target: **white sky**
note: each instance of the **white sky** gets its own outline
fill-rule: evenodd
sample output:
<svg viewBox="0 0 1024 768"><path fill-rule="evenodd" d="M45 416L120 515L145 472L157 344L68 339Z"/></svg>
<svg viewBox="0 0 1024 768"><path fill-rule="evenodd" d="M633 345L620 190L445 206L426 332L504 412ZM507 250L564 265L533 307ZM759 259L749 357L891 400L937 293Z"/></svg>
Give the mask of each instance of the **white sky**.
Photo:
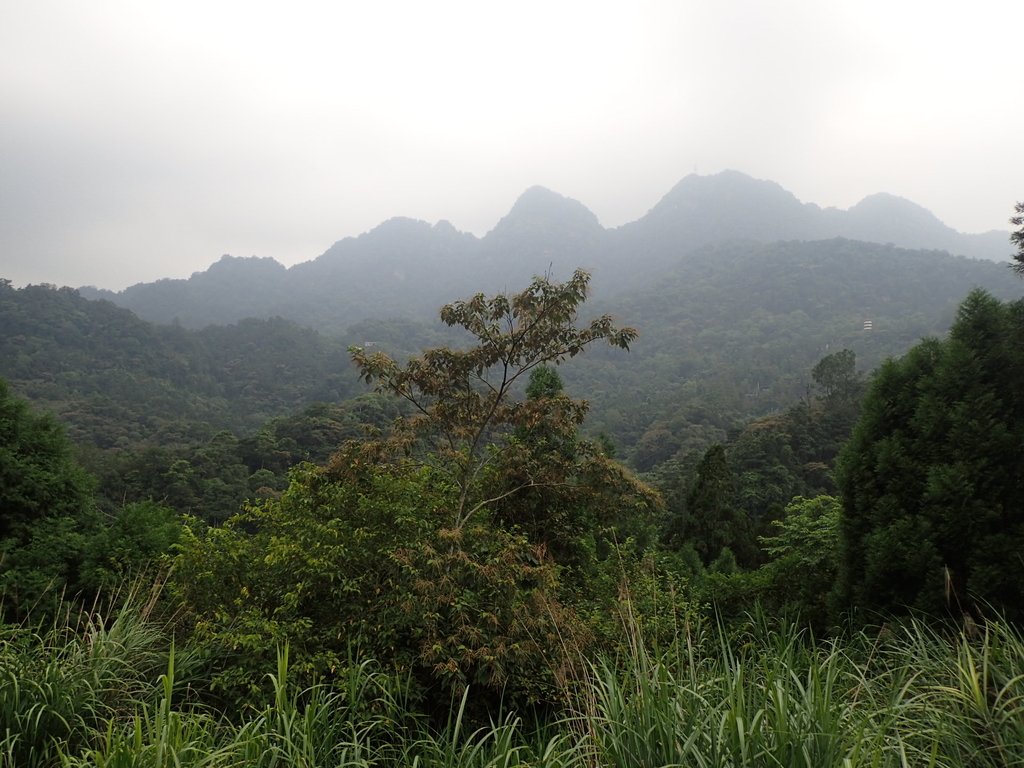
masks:
<svg viewBox="0 0 1024 768"><path fill-rule="evenodd" d="M910 198L962 232L1007 229L1014 201L1024 200L1024 98L1019 66L1024 15L1022 0L792 0L466 1L382 1L0 0L0 275L15 281L114 287L202 270L222 254L271 256L288 265L314 258L341 237L360 234L394 215L450 222L480 236L493 227L525 188L537 183L584 202L609 228L641 217L684 175L733 169L778 182L805 201L845 208L879 190Z"/></svg>

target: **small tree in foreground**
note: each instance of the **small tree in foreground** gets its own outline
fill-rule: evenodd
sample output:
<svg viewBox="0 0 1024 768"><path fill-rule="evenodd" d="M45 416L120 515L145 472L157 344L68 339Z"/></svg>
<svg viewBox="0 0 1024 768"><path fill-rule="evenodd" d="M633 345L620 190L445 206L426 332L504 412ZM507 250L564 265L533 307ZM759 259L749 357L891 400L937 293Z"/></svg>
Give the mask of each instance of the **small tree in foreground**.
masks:
<svg viewBox="0 0 1024 768"><path fill-rule="evenodd" d="M558 385L548 392L538 383L537 396L522 401L513 398L514 387L540 367L572 358L597 341L626 350L637 335L635 328L617 328L607 314L577 328L577 308L585 301L590 275L577 269L571 279L561 284L539 276L521 294L486 297L482 294L444 306L439 314L446 325L462 327L474 337L475 345L465 349L438 348L429 350L402 366L383 352L368 354L362 347L349 350L364 379L408 401L416 411L414 416L402 419L386 450L400 449L439 469L453 481L459 493L452 515L452 527L460 527L480 508L532 487L554 485L562 481L528 472L513 487L502 487L498 496L489 495L481 482L488 468L500 462L503 453L514 449L522 441L516 436L543 423L549 430L574 433L586 414L587 404L563 396ZM344 456L340 463L351 462L351 456Z"/></svg>
<svg viewBox="0 0 1024 768"><path fill-rule="evenodd" d="M577 327L577 310L585 297L589 275L579 270L565 284L538 277L521 294L474 297L442 308L441 319L469 331L475 342L467 349L434 348L402 365L383 353L351 352L365 379L411 403L413 414L398 420L389 436L345 443L324 469L308 466L294 471L286 493L249 506L219 530L192 525L182 541L175 574L184 605L191 606L199 636L225 660L243 648L249 657L270 657L276 644L288 639L298 669L311 676L336 674L354 649L413 676L426 700L447 708L446 696L475 684L506 704L552 702L559 694L559 683L593 641L591 615L605 615L617 592L601 591L599 576L619 561L603 557L611 542L642 541L660 503L656 494L576 434L587 405L566 396L553 366L599 341L626 349L637 333L604 316ZM218 682L242 695L262 685L258 666L228 666Z"/></svg>

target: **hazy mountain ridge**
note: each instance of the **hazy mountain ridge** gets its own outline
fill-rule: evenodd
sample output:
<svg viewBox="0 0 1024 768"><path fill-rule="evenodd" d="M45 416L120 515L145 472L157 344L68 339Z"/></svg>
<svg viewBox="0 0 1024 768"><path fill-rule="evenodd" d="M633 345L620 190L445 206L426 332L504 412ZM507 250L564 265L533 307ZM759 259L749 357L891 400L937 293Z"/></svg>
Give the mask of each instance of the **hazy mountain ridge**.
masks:
<svg viewBox="0 0 1024 768"><path fill-rule="evenodd" d="M207 271L194 273L189 279L138 284L119 292L80 288L83 297L108 299L154 322L178 322L191 328L231 322L247 317L283 317L335 333L370 317L430 317L440 304L469 293L513 289L534 275L550 271L563 278L577 265L593 270L595 294L604 295L656 281L661 272L701 246L735 240L766 242L841 237L913 248L937 249L978 258L1001 260L1008 257L1007 233L964 234L954 231L917 204L887 194L872 195L845 212L802 202L775 182L757 180L733 170L710 176L687 175L642 218L616 229L605 229L585 205L538 186L528 189L491 231L481 238L458 231L446 221L434 225L406 218L392 218L365 234L341 240L316 259L286 269L271 259L224 257Z"/></svg>

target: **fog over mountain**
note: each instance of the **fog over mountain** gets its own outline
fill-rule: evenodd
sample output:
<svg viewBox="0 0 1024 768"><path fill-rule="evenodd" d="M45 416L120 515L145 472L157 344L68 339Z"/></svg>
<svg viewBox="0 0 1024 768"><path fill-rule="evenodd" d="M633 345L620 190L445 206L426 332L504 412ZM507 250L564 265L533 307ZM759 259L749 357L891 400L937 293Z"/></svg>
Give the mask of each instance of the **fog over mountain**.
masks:
<svg viewBox="0 0 1024 768"><path fill-rule="evenodd" d="M872 195L846 211L803 202L777 184L730 171L710 176L688 175L642 218L615 229L603 229L596 216L581 203L541 187L531 187L521 195L509 212L482 238L459 231L445 220L435 224L404 218L391 218L365 234L339 241L316 259L287 268L271 259L226 257L186 280L165 280L134 285L118 293L82 287L83 296L106 298L156 322L176 322L188 327L231 322L244 318L281 316L325 330L338 331L369 317L431 317L441 303L469 293L517 288L533 275L549 272L562 278L578 265L592 271L597 296L656 282L660 274L702 246L733 241L772 242L788 240L810 241L839 237L911 248L941 250L974 258L1005 260L1009 254L1006 231L964 235L943 224L930 212L908 200L885 194Z"/></svg>

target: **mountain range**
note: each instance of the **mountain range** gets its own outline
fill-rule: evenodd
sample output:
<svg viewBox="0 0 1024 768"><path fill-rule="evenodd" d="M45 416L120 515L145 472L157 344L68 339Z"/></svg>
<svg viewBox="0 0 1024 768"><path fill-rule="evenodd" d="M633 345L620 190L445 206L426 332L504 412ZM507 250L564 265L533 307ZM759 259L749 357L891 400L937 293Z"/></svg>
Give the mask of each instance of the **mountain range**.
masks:
<svg viewBox="0 0 1024 768"><path fill-rule="evenodd" d="M907 200L886 194L871 195L846 211L802 202L777 184L729 171L710 176L687 175L641 219L609 230L582 204L539 186L526 190L494 228L482 238L459 231L445 220L435 224L404 218L393 218L362 235L341 240L316 259L287 268L270 258L224 256L207 270L183 279L140 283L117 293L86 286L78 290L86 298L107 299L149 320L196 328L254 317L282 317L329 332L344 332L349 326L369 318L430 318L441 304L467 294L518 288L537 273L565 277L578 265L592 271L595 296L606 296L656 283L662 273L702 246L728 242L813 241L838 237L919 249L929 249L996 261L1008 259L1007 232L963 234L947 226L927 210Z"/></svg>
<svg viewBox="0 0 1024 768"><path fill-rule="evenodd" d="M0 372L14 391L59 414L76 440L109 451L189 442L222 428L241 434L321 400L336 403L364 392L344 348L371 342L399 359L429 347L464 341L436 320L440 305L478 292L519 291L534 274L551 273L558 280L580 265L593 271L592 293L583 316L608 313L641 333L628 355L618 350L593 349L562 371L567 390L591 402L587 430L605 433L637 467L647 467L721 441L749 419L788 408L811 392L810 371L819 359L842 348L852 350L863 373L927 336L944 334L967 292L979 287L1004 300L1020 298L1023 285L997 257L1010 251L1006 233L960 235L917 206L890 196L874 196L844 212L803 204L779 186L736 173L686 177L642 219L616 229L605 229L584 205L539 187L530 188L487 235L479 239L447 224L393 218L359 237L343 239L318 258L288 269L271 259L226 257L187 280L162 280L117 292L32 286L17 291L0 279Z"/></svg>

